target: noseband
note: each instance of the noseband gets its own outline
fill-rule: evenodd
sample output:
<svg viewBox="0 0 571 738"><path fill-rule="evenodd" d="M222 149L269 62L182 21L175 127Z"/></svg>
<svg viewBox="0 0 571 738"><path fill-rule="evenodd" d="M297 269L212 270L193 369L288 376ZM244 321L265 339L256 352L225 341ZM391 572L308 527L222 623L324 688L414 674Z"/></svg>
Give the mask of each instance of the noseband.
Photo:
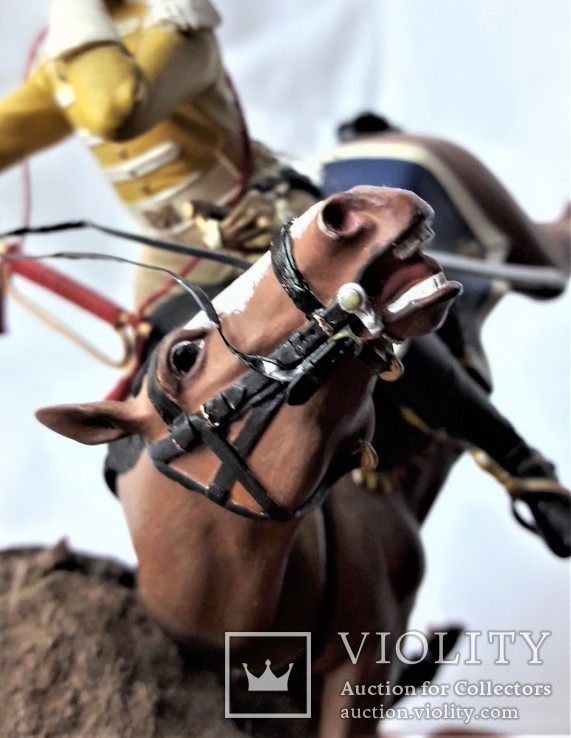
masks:
<svg viewBox="0 0 571 738"><path fill-rule="evenodd" d="M244 376L203 404L198 412L186 414L157 380L157 351L152 355L148 375L148 397L170 431L167 437L147 444L148 453L158 471L187 489L197 492L219 505L240 515L257 520L286 521L300 516L321 502L334 479L331 473L326 474L316 489L300 507L291 510L273 501L247 464L247 459L282 404L299 405L305 402L324 384L337 368L357 356L375 372L383 371L390 366L392 354L382 352L366 343L355 334L361 322L371 331L372 314L365 294L359 284L344 285L329 306L325 307L313 293L299 269L293 256L288 226L283 226L270 248L272 264L276 277L296 307L304 313L308 322L267 357L243 354L230 345L223 334L219 318L212 304L202 293L198 301L230 350L250 368ZM222 462L211 484L204 485L170 464L200 445L206 445ZM232 485L239 482L260 507L258 512L230 499ZM248 414L237 437L230 442L228 435L232 422Z"/></svg>

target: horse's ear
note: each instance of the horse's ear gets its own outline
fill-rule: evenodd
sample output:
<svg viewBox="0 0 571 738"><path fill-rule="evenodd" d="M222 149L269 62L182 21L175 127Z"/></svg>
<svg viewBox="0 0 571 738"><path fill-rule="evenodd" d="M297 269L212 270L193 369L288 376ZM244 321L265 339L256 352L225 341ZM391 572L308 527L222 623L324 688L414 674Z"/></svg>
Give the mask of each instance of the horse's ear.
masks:
<svg viewBox="0 0 571 738"><path fill-rule="evenodd" d="M38 420L53 431L84 444L95 445L110 442L126 436L132 435L141 431L141 423L133 412L133 408L127 402L111 401L100 401L92 403L59 405L40 409L35 413Z"/></svg>

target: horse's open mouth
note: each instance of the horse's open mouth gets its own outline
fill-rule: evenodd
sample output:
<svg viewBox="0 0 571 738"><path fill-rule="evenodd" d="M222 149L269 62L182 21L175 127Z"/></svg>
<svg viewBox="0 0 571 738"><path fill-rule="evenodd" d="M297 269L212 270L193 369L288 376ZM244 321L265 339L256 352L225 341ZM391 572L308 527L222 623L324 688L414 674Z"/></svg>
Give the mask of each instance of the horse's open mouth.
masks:
<svg viewBox="0 0 571 738"><path fill-rule="evenodd" d="M361 283L373 302L376 312L383 324L385 335L397 341L425 334L438 328L444 320L451 303L462 291L461 283L447 280L438 262L422 253L421 249L429 244L434 235L428 218L420 215L415 221L388 249L384 249L366 268Z"/></svg>

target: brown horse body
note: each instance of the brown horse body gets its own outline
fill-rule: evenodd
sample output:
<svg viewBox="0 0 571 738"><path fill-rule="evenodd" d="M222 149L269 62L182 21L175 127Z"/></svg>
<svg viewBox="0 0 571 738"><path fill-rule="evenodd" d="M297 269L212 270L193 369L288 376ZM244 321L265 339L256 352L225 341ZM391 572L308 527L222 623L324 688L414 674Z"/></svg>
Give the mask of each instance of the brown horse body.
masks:
<svg viewBox="0 0 571 738"><path fill-rule="evenodd" d="M280 522L252 520L223 510L160 473L145 451L132 468L118 479L118 490L138 557L140 594L150 614L183 643L210 653L221 653L227 631L313 631L322 645L314 656L314 674L324 676L320 731L323 737L374 734L376 719L341 720L340 709L354 705L354 698L339 695L345 681L375 683L394 674L398 663L376 664L377 642L366 643L354 664L338 632L389 631L388 654L405 626L423 570L417 518L403 499L375 496L352 484L347 476L337 484L327 503L327 516L318 504L305 514ZM422 200L406 191L361 187L319 203L291 225L292 251L299 270L321 304L330 305L343 284L359 282L367 293L368 326L357 329L361 343L390 353L390 341L423 334L439 326L460 286L438 278L439 265L418 253L431 211ZM247 458L248 466L275 503L291 513L308 501L331 468L339 475L363 462L373 425L371 394L377 373L355 358L344 365L302 405L282 404ZM197 413L202 404L243 376L245 368L201 313L185 327L166 336L157 349L154 380L162 393L188 414ZM288 298L265 257L215 300L226 340L241 352L267 356L307 322ZM83 443L101 443L140 433L150 445L170 432L148 397L149 374L137 396L125 401L50 408L38 412L40 420L55 430ZM175 467L207 486L220 466L218 457L200 444L175 460ZM256 514L260 507L241 483L231 486L231 500ZM270 658L275 664L291 659L294 653L245 653L249 659ZM192 364L181 370L176 357L190 345L195 346ZM246 418L240 418L227 433L234 440ZM360 707L380 703L378 697L359 698ZM323 544L325 538L335 553L333 566ZM419 284L431 285L419 296ZM412 287L411 301L402 298Z"/></svg>

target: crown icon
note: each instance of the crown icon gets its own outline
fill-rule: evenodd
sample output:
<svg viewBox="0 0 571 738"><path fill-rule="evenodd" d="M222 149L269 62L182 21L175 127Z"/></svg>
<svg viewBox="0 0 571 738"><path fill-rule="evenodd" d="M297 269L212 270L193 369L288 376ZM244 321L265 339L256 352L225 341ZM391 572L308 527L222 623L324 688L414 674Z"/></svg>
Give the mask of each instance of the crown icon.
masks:
<svg viewBox="0 0 571 738"><path fill-rule="evenodd" d="M247 676L248 682L248 691L257 691L261 692L272 691L288 691L288 683L290 674L293 667L293 663L289 663L288 670L282 676L278 677L274 674L270 667L272 662L269 659L265 661L266 668L262 675L258 677L254 675L249 671L246 663L242 663Z"/></svg>

